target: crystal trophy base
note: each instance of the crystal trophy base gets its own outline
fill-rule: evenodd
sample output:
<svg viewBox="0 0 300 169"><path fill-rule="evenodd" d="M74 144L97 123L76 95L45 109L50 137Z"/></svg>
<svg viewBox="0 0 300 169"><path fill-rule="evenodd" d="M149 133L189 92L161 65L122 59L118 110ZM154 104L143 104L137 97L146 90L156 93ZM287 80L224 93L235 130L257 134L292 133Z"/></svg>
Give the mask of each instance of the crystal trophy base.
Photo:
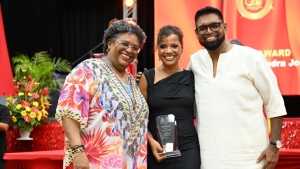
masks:
<svg viewBox="0 0 300 169"><path fill-rule="evenodd" d="M178 157L181 156L181 152L178 150L176 150L171 152L161 153L159 155L160 157L165 156L166 156L166 158Z"/></svg>

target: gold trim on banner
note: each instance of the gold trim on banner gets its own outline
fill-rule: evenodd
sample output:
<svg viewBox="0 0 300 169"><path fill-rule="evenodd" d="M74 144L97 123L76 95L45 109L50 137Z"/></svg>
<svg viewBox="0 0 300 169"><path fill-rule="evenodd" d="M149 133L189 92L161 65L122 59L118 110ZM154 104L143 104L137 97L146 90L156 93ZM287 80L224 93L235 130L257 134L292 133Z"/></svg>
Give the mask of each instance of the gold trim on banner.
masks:
<svg viewBox="0 0 300 169"><path fill-rule="evenodd" d="M273 2L273 0L236 0L236 6L240 14L244 17L251 20L255 20L260 19L267 15L273 7L272 8Z"/></svg>

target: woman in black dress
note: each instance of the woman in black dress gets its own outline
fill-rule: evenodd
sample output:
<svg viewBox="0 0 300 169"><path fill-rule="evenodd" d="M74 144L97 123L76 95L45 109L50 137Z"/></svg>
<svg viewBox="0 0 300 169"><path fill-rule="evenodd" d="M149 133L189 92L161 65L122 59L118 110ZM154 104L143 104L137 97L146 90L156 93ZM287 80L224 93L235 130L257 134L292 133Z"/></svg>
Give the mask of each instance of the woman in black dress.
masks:
<svg viewBox="0 0 300 169"><path fill-rule="evenodd" d="M183 69L179 67L178 62L180 60L183 49L183 35L180 29L175 26L165 26L160 29L157 38L157 49L159 58L162 62L162 65L156 68L146 71L139 81L139 86L149 106L148 142L148 169L200 169L200 154L198 136L193 122L194 116L194 76L192 72ZM161 157L158 154L163 152L163 149L157 141L156 122L156 117L160 115L166 115L169 114L173 114L177 123L178 147L181 153L181 157L175 157L171 158Z"/></svg>

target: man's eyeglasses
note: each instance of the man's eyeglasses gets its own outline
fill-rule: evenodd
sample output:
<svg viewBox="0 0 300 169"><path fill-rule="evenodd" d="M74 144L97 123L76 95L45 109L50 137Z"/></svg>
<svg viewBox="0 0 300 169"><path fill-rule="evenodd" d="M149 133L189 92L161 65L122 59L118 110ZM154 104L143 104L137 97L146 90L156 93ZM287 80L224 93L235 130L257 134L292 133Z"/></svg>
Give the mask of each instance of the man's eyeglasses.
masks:
<svg viewBox="0 0 300 169"><path fill-rule="evenodd" d="M133 52L139 53L140 49L140 47L134 45L134 46L131 45L124 41L115 40L117 41L117 42L125 48L128 49L130 47Z"/></svg>
<svg viewBox="0 0 300 169"><path fill-rule="evenodd" d="M201 35L205 34L207 32L208 28L209 27L211 31L215 31L213 32L219 31L221 27L219 26L224 23L222 22L215 22L207 26L206 25L202 25L198 26L195 30L195 32Z"/></svg>

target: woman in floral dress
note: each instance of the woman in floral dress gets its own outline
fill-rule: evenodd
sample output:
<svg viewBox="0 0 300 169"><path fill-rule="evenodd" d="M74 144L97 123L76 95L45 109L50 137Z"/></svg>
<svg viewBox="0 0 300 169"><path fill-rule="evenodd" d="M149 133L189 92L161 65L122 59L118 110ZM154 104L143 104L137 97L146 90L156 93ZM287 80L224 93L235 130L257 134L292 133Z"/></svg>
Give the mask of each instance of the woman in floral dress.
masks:
<svg viewBox="0 0 300 169"><path fill-rule="evenodd" d="M132 75L126 71L127 66L135 59L145 43L146 36L142 29L137 25L121 20L113 23L113 25L106 30L103 38L104 50L106 57L89 59L85 60L73 69L66 79L59 98L56 114L56 118L62 125L66 135L66 143L64 163L64 168L87 169L143 169L147 167L147 162L146 158L147 152L147 138L146 140L148 117L148 106L137 85Z"/></svg>

